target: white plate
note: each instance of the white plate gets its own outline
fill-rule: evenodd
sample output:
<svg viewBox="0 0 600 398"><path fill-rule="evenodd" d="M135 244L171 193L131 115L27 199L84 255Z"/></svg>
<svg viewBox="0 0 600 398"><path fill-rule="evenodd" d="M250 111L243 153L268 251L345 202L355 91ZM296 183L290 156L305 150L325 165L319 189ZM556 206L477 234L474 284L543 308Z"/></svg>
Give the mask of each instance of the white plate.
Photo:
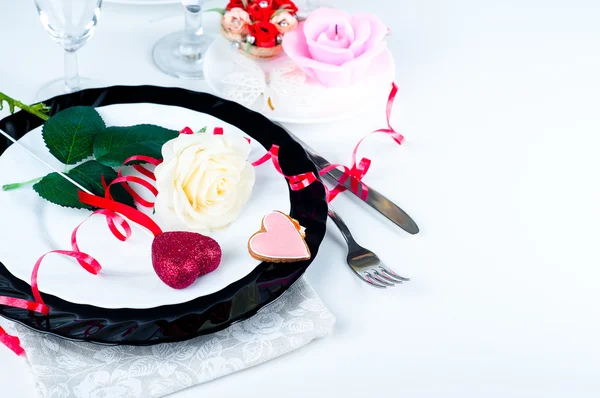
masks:
<svg viewBox="0 0 600 398"><path fill-rule="evenodd" d="M323 97L323 87L313 79L307 79L306 85L310 106L299 106L288 101L284 98L274 98L274 111L269 108L262 97L252 104L249 108L266 116L274 121L286 123L302 123L307 124L332 122L354 117L359 113L377 109L381 104L381 99L386 98L389 93L390 86L395 77L395 65L391 52L387 50L374 60L372 68L365 80L351 87L326 89L327 100L317 103L317 98ZM205 78L212 91L220 96L225 97L223 79L236 70L235 58L240 53L231 47L230 43L222 37L218 37L207 51L203 66ZM257 61L266 70L276 61ZM311 103L310 98L316 99Z"/></svg>
<svg viewBox="0 0 600 398"><path fill-rule="evenodd" d="M103 216L94 216L79 230L78 239L81 250L95 257L104 268L97 277L87 273L74 260L56 254L47 256L41 266L38 279L40 290L72 302L110 308L145 308L185 302L220 290L250 273L259 263L247 253L247 239L260 228L262 216L270 211L279 210L288 213L290 209L289 193L286 181L268 163L256 168L256 182L252 196L238 220L222 231L210 235L221 244L223 252L222 263L216 271L200 278L191 286L183 290L175 290L167 286L156 276L151 263L151 237L134 227L132 240L124 243L117 240L110 234ZM0 219L4 228L0 228L0 260L12 274L29 283L33 265L42 254L55 249L69 250L71 231L89 215L89 211L63 208L43 200L30 187L12 191L0 191ZM243 135L242 131L211 116L183 108L151 104L122 104L97 108L108 126L150 123L177 130L187 125L196 130L206 125L210 133L214 127L223 127L227 135ZM0 156L0 185L46 175L49 171L34 160L22 149L13 144ZM62 165L48 153L41 137L41 127L25 135L19 142L60 170ZM260 158L266 151L253 139L250 160Z"/></svg>

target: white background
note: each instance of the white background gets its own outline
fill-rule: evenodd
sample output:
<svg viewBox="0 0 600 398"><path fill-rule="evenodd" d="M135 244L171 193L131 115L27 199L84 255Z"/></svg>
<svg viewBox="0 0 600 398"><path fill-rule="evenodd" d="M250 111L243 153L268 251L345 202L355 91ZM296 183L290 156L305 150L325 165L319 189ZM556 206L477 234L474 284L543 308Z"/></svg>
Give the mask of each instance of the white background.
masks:
<svg viewBox="0 0 600 398"><path fill-rule="evenodd" d="M387 137L372 137L361 151L375 160L365 181L393 199L414 217L423 231L417 236L408 235L345 194L334 205L345 218L358 239L400 273L413 278L409 284L383 291L367 287L345 268L342 240L332 223L318 257L306 277L338 319L334 335L274 361L174 395L178 398L209 396L374 397L596 397L600 395L600 251L600 5L594 1L530 1L337 0L338 7L377 13L394 31L388 42L397 62L397 80L400 90L391 123L407 137L406 145L396 148ZM160 73L150 62L151 47L160 37L181 27L177 6L141 7L106 5L95 36L80 52L81 72L114 84L152 84L205 90L205 83L174 80ZM40 85L62 73L62 51L43 30L31 1L0 0L0 91L31 103ZM348 162L353 144L364 134L385 124L383 108L380 114L331 125L289 127L334 162ZM0 346L0 397L33 397L32 383L24 362Z"/></svg>

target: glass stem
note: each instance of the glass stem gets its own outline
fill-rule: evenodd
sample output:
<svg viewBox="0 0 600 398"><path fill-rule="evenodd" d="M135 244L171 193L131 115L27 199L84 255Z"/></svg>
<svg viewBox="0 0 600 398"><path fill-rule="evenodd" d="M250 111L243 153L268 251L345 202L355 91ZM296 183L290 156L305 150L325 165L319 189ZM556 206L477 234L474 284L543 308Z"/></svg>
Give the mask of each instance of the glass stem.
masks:
<svg viewBox="0 0 600 398"><path fill-rule="evenodd" d="M192 2L196 4L184 4L185 26L184 34L179 47L179 51L184 56L193 59L200 59L202 56L202 38L203 34L202 11L202 6L203 0Z"/></svg>
<svg viewBox="0 0 600 398"><path fill-rule="evenodd" d="M65 78L64 78L66 86L69 92L76 91L80 86L80 80L79 76L78 69L77 55L76 50L65 50L64 56L65 68Z"/></svg>

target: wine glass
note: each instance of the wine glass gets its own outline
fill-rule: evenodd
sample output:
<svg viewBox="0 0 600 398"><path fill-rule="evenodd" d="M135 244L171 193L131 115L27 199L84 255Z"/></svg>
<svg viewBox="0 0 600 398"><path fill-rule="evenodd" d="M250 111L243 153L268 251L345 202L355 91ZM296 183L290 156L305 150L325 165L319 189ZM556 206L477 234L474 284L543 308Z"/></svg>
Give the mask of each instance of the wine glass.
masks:
<svg viewBox="0 0 600 398"><path fill-rule="evenodd" d="M164 37L157 42L153 50L153 59L158 68L167 74L178 78L193 79L202 79L203 75L202 66L205 53L212 41L204 35L202 19L202 12L204 4L204 0L181 0L184 9L185 23L184 31L172 33Z"/></svg>
<svg viewBox="0 0 600 398"><path fill-rule="evenodd" d="M80 77L78 71L77 50L83 46L93 34L99 17L102 0L34 0L42 24L53 40L62 45L65 51L64 56L64 78L56 79L42 86L38 93L38 101L62 94L78 91L85 88L96 87L100 84L92 79Z"/></svg>

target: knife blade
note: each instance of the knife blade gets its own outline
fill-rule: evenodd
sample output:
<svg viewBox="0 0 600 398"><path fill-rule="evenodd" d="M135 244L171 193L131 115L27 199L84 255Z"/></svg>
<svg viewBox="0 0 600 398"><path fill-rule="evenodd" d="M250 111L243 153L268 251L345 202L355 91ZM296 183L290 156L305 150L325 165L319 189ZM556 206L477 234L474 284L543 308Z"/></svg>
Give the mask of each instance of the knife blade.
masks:
<svg viewBox="0 0 600 398"><path fill-rule="evenodd" d="M345 187L356 196L362 200L361 194L363 189L368 189L367 199L363 201L376 210L405 231L411 234L415 234L419 233L419 227L415 222L405 211L374 189L359 181L358 186L359 189L355 193L351 188L351 182L349 178L343 185ZM292 138L296 140L306 151L320 170L328 167L331 163L324 158L313 149L297 137L290 132L286 130ZM343 174L340 170L334 169L323 175L329 180L337 184L340 178Z"/></svg>

